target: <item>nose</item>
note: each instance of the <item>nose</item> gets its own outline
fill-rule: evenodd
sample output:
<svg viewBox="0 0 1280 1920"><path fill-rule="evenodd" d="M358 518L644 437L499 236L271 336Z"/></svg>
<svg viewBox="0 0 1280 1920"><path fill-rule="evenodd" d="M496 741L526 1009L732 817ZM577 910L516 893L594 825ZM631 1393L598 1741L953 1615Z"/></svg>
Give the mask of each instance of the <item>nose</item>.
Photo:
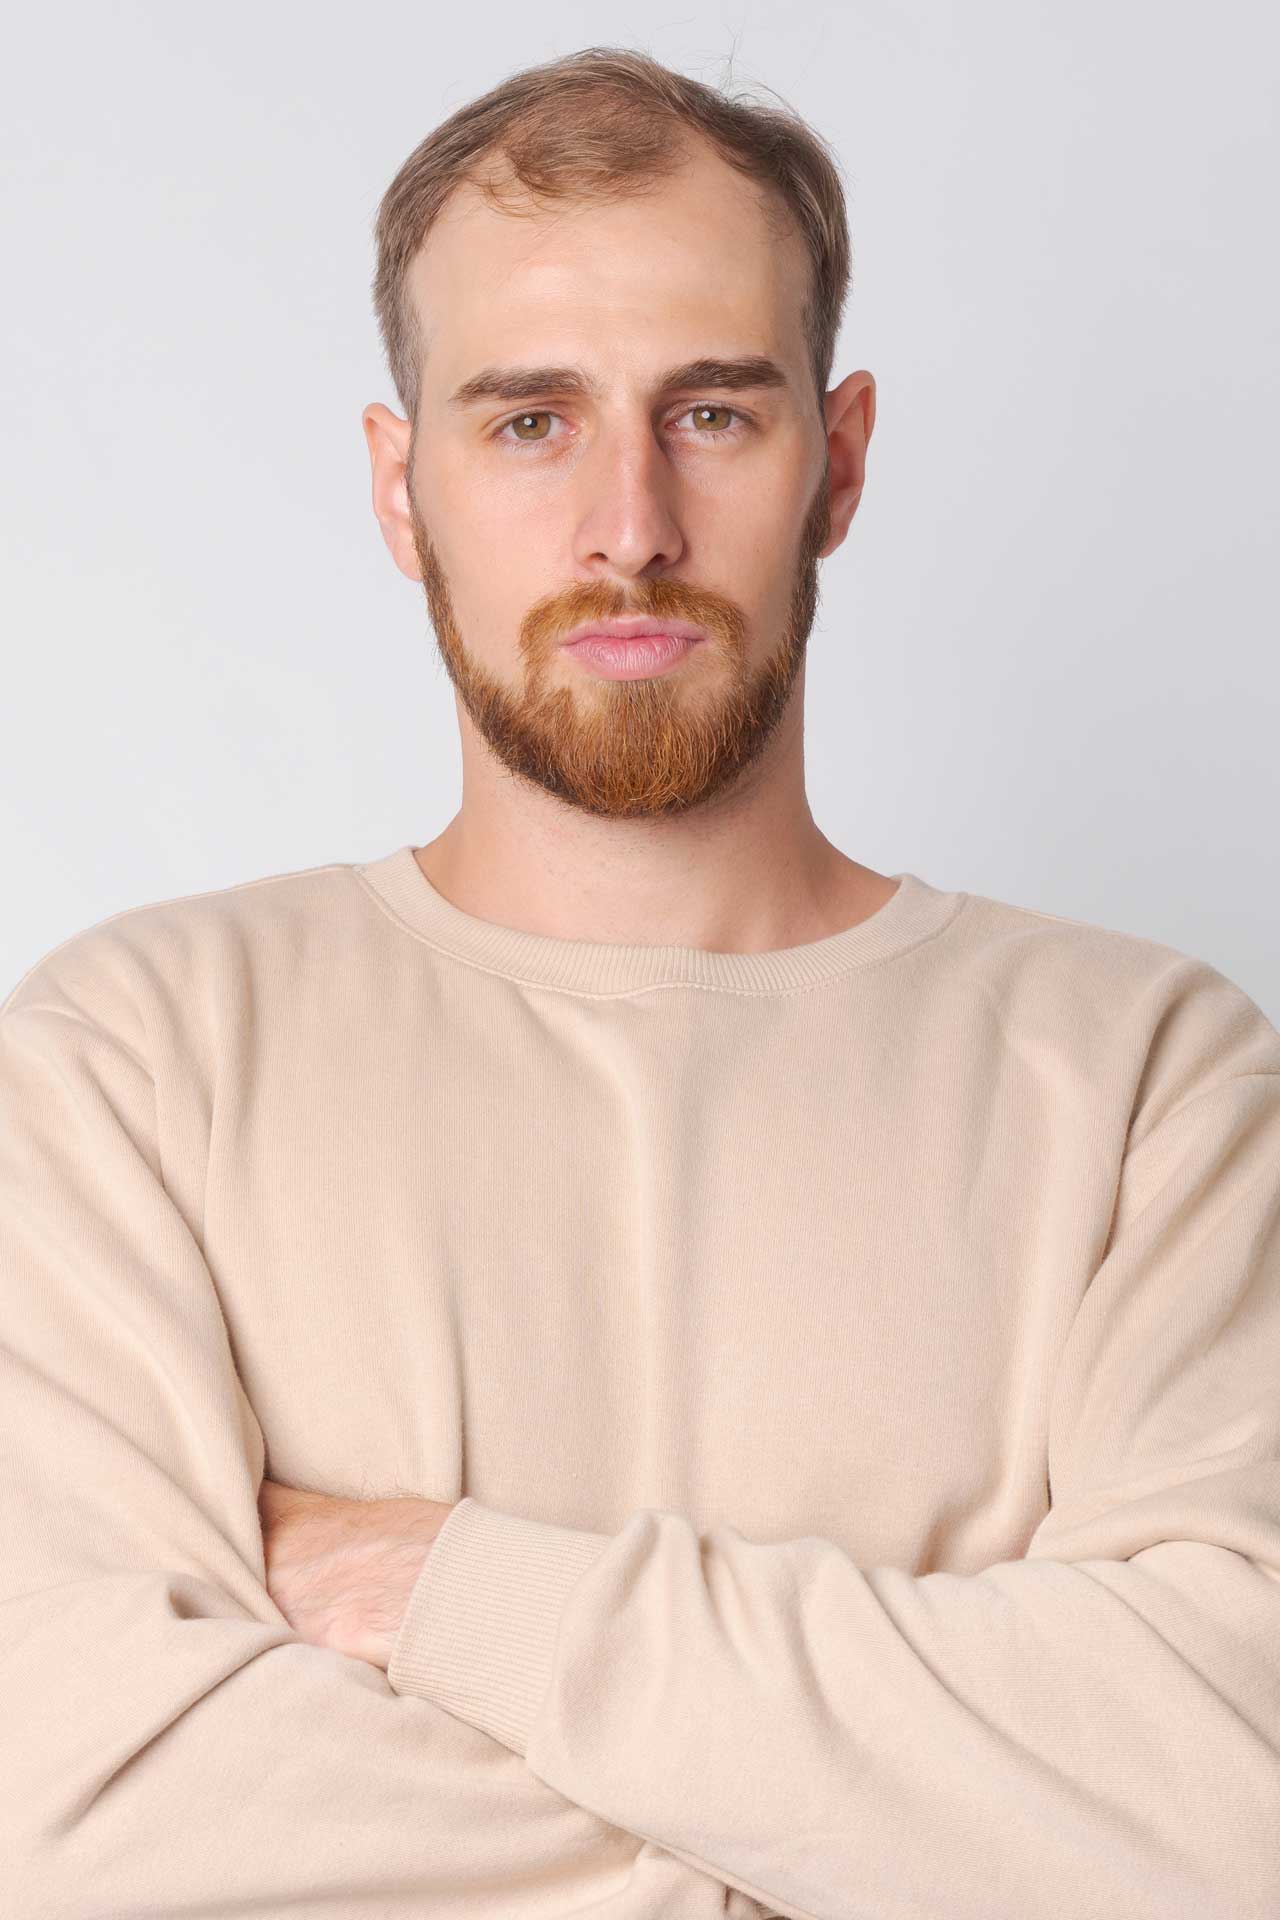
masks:
<svg viewBox="0 0 1280 1920"><path fill-rule="evenodd" d="M575 474L580 503L575 542L575 561L588 573L610 572L630 578L666 571L676 564L685 550L678 514L677 481L656 429L648 423L602 430Z"/></svg>

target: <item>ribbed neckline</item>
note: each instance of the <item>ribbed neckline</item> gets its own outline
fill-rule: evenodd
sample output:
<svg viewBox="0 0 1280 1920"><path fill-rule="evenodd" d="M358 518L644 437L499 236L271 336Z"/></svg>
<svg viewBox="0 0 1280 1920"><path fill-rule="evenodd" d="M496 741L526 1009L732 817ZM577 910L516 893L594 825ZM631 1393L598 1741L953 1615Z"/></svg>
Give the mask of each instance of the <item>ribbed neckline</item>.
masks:
<svg viewBox="0 0 1280 1920"><path fill-rule="evenodd" d="M474 966L519 981L592 994L622 993L644 988L682 984L751 993L769 993L813 985L904 952L947 926L968 895L937 889L910 871L892 875L899 888L881 908L860 923L814 942L777 950L731 953L676 946L622 944L566 939L506 927L474 916L448 901L423 874L411 843L365 863L350 863L351 870L404 925L437 949Z"/></svg>

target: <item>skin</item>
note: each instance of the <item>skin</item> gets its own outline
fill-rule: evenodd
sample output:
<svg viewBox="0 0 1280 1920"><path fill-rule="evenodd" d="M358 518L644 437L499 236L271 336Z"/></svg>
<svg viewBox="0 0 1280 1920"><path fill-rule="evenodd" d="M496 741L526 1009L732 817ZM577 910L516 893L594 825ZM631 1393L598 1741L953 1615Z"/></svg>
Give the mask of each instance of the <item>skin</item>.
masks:
<svg viewBox="0 0 1280 1920"><path fill-rule="evenodd" d="M854 371L818 403L802 330L801 298L811 268L798 230L706 145L692 143L672 176L645 194L601 205L534 207L517 192L496 209L471 187L454 194L414 263L410 280L426 346L415 426L377 402L364 410L376 516L396 566L423 587L442 660L453 684L462 745L462 804L441 834L414 853L425 877L455 905L482 919L551 937L752 952L820 940L879 911L898 883L839 852L816 827L805 796L802 722L805 651L816 608L818 563L843 543L860 498L876 400L872 375ZM452 1504L410 1497L354 1502L263 1481L259 1499L268 1592L303 1639L385 1668L407 1602ZM684 616L708 627L708 638L666 676L633 682L597 680L556 645L583 618L633 611ZM455 408L449 395L484 366L576 365L599 387L593 397L544 388ZM659 374L697 359L772 358L786 375L779 387L661 389Z"/></svg>
<svg viewBox="0 0 1280 1920"><path fill-rule="evenodd" d="M259 1491L258 1504L264 1543L265 1583L269 1594L294 1631L310 1644L362 1660L386 1670L396 1634L415 1581L452 1506L412 1496L359 1501L296 1489L264 1478Z"/></svg>

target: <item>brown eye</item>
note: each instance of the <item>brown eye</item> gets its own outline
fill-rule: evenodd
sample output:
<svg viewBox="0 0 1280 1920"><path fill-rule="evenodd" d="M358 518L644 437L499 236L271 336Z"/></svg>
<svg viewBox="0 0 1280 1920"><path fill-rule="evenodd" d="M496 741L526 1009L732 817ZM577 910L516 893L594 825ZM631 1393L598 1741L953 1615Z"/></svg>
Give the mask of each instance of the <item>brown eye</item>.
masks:
<svg viewBox="0 0 1280 1920"><path fill-rule="evenodd" d="M511 428L516 429L516 437L528 440L543 439L547 437L545 433L524 434L521 430L528 423L535 423L540 420L550 420L551 414L544 413L526 413L507 423Z"/></svg>
<svg viewBox="0 0 1280 1920"><path fill-rule="evenodd" d="M723 407L718 408L707 405L695 407L694 412L696 416L711 415L719 415L726 419L733 417L734 409ZM725 426L716 427L712 425L709 431L724 431L728 430ZM705 421L700 420L699 425L707 425Z"/></svg>

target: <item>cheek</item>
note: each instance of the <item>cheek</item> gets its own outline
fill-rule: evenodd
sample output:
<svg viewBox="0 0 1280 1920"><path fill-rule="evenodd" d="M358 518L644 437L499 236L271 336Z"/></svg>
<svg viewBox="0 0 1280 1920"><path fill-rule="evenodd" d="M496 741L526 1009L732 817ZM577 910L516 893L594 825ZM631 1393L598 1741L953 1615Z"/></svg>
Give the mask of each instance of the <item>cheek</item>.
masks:
<svg viewBox="0 0 1280 1920"><path fill-rule="evenodd" d="M500 677L509 677L515 668L518 636L531 608L538 602L561 593L573 575L567 570L554 577L550 576L538 542L512 541L509 536L488 548L469 546L449 580L454 616L463 639L475 658Z"/></svg>
<svg viewBox="0 0 1280 1920"><path fill-rule="evenodd" d="M732 581L732 590L738 599L766 606L774 597L785 598L790 589L791 555L803 509L767 488L753 486L727 502L717 501L715 512L702 522L702 532L694 532L690 545L691 553L696 549L710 569Z"/></svg>
<svg viewBox="0 0 1280 1920"><path fill-rule="evenodd" d="M723 536L744 552L753 551L775 556L785 555L794 528L798 531L813 494L807 471L801 471L800 463L789 461L774 463L743 462L739 470L720 477L716 486L700 492L691 510L721 529Z"/></svg>
<svg viewBox="0 0 1280 1920"><path fill-rule="evenodd" d="M575 562L575 523L568 496L545 487L495 483L471 487L450 523L449 545L459 598L463 595L478 609L521 617L534 602L545 596L561 593L580 571Z"/></svg>

